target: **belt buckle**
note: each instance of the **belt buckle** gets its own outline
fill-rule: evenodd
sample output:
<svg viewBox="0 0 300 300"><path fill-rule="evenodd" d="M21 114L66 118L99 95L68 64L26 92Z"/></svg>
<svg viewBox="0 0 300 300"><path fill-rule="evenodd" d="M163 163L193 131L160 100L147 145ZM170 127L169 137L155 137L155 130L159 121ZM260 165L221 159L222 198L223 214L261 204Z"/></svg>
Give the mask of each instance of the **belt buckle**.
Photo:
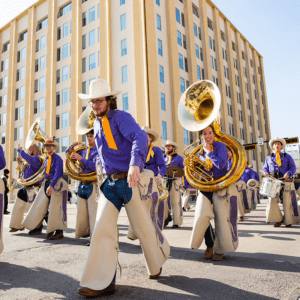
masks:
<svg viewBox="0 0 300 300"><path fill-rule="evenodd" d="M111 177L110 177L114 182L118 180L118 179L114 177L116 174L111 174Z"/></svg>

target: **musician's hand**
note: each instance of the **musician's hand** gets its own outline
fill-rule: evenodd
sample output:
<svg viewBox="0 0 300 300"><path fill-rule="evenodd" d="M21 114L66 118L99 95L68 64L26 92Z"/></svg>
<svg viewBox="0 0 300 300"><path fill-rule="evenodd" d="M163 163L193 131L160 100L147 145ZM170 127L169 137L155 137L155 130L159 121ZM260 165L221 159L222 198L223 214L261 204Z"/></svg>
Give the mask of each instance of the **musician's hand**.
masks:
<svg viewBox="0 0 300 300"><path fill-rule="evenodd" d="M141 180L139 167L137 166L131 165L129 169L128 174L127 180L129 187L133 188L137 187L139 181Z"/></svg>
<svg viewBox="0 0 300 300"><path fill-rule="evenodd" d="M52 194L52 188L53 190L52 186L49 186L46 191L47 196L51 196Z"/></svg>
<svg viewBox="0 0 300 300"><path fill-rule="evenodd" d="M16 160L17 162L21 162L22 161L22 157L17 157Z"/></svg>
<svg viewBox="0 0 300 300"><path fill-rule="evenodd" d="M286 173L284 176L284 179L288 179L289 177L290 176Z"/></svg>
<svg viewBox="0 0 300 300"><path fill-rule="evenodd" d="M265 177L268 177L269 175L266 171L264 174Z"/></svg>
<svg viewBox="0 0 300 300"><path fill-rule="evenodd" d="M82 158L82 156L75 152L74 151L71 155L71 159L79 160L79 162Z"/></svg>
<svg viewBox="0 0 300 300"><path fill-rule="evenodd" d="M155 177L155 181L158 182L159 182L162 177L160 174L159 175Z"/></svg>
<svg viewBox="0 0 300 300"><path fill-rule="evenodd" d="M210 145L207 143L205 143L203 147L203 150L208 154L210 151L211 153L210 149Z"/></svg>
<svg viewBox="0 0 300 300"><path fill-rule="evenodd" d="M82 143L75 141L77 142L74 142L70 145L73 147L80 145Z"/></svg>

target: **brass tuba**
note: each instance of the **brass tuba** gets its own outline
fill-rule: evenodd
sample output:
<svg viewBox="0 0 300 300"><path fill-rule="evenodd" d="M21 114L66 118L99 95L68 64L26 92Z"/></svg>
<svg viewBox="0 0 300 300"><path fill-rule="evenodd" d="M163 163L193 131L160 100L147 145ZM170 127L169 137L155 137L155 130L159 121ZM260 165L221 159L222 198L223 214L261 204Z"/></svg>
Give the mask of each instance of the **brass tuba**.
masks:
<svg viewBox="0 0 300 300"><path fill-rule="evenodd" d="M66 155L65 166L65 173L73 179L78 181L89 182L97 181L97 177L96 172L94 172L83 174L79 174L83 171L84 165L77 160L73 160L70 155L74 152L77 152L86 148L87 147L81 147L73 150L73 147L69 147L69 151ZM76 129L78 134L82 135L88 133L93 127L93 123L96 117L96 116L90 105L88 106L81 115L77 122L77 126Z"/></svg>
<svg viewBox="0 0 300 300"><path fill-rule="evenodd" d="M215 136L215 141L223 142L232 153L232 166L229 172L224 176L215 180L210 173L205 170L208 167L206 163L198 158L197 154L203 147L203 145L199 145L190 152L187 151L200 140L196 141L184 150L184 167L185 175L189 183L195 188L201 191L212 192L225 188L238 180L242 174L246 166L246 155L243 147L238 140L232 136L222 133L218 115L221 102L221 96L218 88L213 82L206 80L202 80L195 83L184 92L181 97L178 108L178 115L181 125L187 130L196 132L201 130L210 125L214 126Z"/></svg>
<svg viewBox="0 0 300 300"><path fill-rule="evenodd" d="M44 149L42 147L42 154L40 157L42 161L42 164L40 168L35 174L30 177L26 179L23 179L23 178L27 165L24 161L20 162L18 162L18 166L16 168L16 179L15 179L18 184L22 186L28 186L36 184L38 182L43 179L44 175L45 167L45 160L47 155ZM40 119L38 118L32 125L27 136L25 144L25 149L29 149L29 148L33 143L38 142L42 144L44 144L46 140L48 137L46 133L41 130L39 123L40 123Z"/></svg>

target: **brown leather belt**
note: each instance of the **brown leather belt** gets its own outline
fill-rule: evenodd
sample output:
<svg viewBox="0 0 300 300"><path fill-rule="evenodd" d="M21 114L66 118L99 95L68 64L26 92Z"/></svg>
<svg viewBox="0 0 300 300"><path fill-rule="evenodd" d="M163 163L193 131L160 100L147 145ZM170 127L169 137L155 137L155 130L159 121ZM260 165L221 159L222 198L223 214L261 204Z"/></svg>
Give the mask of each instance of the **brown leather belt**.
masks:
<svg viewBox="0 0 300 300"><path fill-rule="evenodd" d="M114 180L123 179L126 177L127 177L128 173L129 172L121 172L123 173L113 174L102 174L108 178L110 178Z"/></svg>

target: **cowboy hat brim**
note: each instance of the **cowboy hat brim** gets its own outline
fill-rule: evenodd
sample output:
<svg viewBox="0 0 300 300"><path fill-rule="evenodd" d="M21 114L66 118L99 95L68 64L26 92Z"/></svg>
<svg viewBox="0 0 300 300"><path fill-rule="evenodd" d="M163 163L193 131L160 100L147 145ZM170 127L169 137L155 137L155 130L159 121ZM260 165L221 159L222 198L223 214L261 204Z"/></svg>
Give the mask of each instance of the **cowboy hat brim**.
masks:
<svg viewBox="0 0 300 300"><path fill-rule="evenodd" d="M168 145L174 146L176 150L178 148L178 144L174 142L170 141L167 141L164 147L166 147Z"/></svg>
<svg viewBox="0 0 300 300"><path fill-rule="evenodd" d="M145 126L141 128L143 129L141 130L143 130L148 134L152 135L154 138L153 142L156 142L154 141L158 140L159 136L157 132Z"/></svg>
<svg viewBox="0 0 300 300"><path fill-rule="evenodd" d="M274 138L276 139L272 139L269 143L270 148L273 150L273 144L276 142L280 142L282 145L282 151L286 146L286 141L282 138Z"/></svg>
<svg viewBox="0 0 300 300"><path fill-rule="evenodd" d="M49 145L53 145L57 148L61 147L60 146L55 140L54 142L50 144L46 144ZM45 144L44 143L42 146L44 150L46 145Z"/></svg>
<svg viewBox="0 0 300 300"><path fill-rule="evenodd" d="M120 94L122 92L120 91L115 91L117 92L112 92L104 94L97 94L93 95L87 94L78 94L78 97L83 100L87 100L91 101L93 99L101 98L103 97L116 96Z"/></svg>

